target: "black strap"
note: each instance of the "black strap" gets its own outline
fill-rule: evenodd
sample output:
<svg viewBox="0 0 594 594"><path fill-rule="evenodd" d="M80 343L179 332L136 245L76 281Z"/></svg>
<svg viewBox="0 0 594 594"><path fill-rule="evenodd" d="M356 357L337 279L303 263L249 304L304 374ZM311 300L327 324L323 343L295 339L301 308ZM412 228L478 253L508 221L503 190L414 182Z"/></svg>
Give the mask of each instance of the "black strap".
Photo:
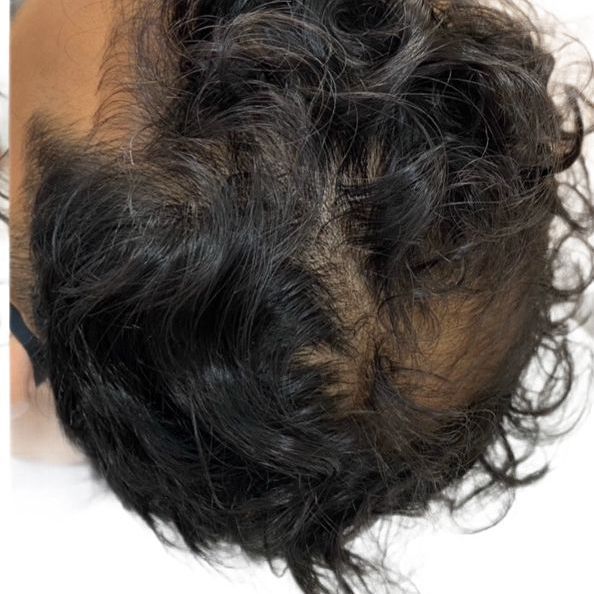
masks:
<svg viewBox="0 0 594 594"><path fill-rule="evenodd" d="M47 375L44 352L40 342L34 334L30 330L25 323L18 309L11 303L10 306L10 331L22 345L26 351L31 361L36 385L38 385L46 379Z"/></svg>

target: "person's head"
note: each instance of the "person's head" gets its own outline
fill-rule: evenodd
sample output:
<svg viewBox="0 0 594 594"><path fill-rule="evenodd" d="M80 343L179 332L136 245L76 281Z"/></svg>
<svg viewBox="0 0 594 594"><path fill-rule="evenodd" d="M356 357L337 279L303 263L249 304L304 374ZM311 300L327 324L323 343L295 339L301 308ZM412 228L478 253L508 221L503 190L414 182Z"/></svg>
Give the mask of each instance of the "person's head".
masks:
<svg viewBox="0 0 594 594"><path fill-rule="evenodd" d="M573 302L584 287L557 287L558 249L566 237L584 237L593 212L585 189L579 214L567 206L580 192L567 193L557 177L580 157L584 130L578 90L568 85L555 102L549 84L555 62L528 17L504 2L492 8L474 1L368 0L189 1L131 2L116 17L88 130L69 129L47 110L31 119L28 138L31 223L27 236L31 246L34 325L44 345L48 373L63 427L122 501L158 531L163 523L174 527L191 550L206 557L217 543L236 542L250 555L284 560L305 593L324 591L321 570L330 568L336 585L349 593L366 563L348 550L350 539L384 515L421 515L433 500L455 501L455 487L474 474L480 485L515 487L543 474L522 476L510 434L530 448L539 436L539 418L564 401L572 379L565 320L554 318L554 307ZM550 364L537 391L525 381L529 362L543 353Z"/></svg>

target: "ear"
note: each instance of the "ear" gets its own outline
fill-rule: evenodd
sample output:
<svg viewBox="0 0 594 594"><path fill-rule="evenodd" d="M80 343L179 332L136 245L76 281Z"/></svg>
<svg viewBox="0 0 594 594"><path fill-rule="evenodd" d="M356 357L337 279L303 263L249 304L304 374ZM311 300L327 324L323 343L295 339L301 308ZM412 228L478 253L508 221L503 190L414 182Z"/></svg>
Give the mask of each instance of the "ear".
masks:
<svg viewBox="0 0 594 594"><path fill-rule="evenodd" d="M35 384L32 365L28 355L24 347L15 336L11 334L9 343L10 353L10 377L11 417L14 419L23 415L28 409L32 394L35 390Z"/></svg>

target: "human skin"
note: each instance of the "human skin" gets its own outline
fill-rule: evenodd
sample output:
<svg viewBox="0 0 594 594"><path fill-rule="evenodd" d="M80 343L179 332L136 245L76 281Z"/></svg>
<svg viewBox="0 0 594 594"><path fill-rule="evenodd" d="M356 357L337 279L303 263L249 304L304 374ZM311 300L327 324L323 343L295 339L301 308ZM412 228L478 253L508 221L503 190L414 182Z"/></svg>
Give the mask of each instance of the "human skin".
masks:
<svg viewBox="0 0 594 594"><path fill-rule="evenodd" d="M26 412L28 408L30 397L36 390L31 362L25 350L19 341L11 334L9 343L10 355L10 374L11 412L13 418L20 416Z"/></svg>
<svg viewBox="0 0 594 594"><path fill-rule="evenodd" d="M93 116L100 100L97 87L106 40L111 29L113 6L110 0L87 2L79 0L28 0L14 19L11 32L10 129L10 180L11 300L20 311L27 325L36 332L29 297L31 289L31 269L27 245L28 207L24 185L27 175L25 142L27 121L33 113L44 113L57 123L75 134L83 134L91 128ZM11 405L13 414L20 415L27 407L27 403L37 392L32 377L31 363L20 343L11 335L10 345L11 367Z"/></svg>

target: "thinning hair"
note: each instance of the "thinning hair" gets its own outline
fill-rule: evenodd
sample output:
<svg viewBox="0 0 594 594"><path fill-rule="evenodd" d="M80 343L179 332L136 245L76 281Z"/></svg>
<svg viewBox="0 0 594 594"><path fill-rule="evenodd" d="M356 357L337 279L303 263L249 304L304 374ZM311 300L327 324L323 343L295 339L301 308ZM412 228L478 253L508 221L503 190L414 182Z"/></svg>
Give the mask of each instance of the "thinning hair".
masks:
<svg viewBox="0 0 594 594"><path fill-rule="evenodd" d="M443 501L455 509L480 492L496 493L535 481L547 471L521 473L521 464L542 437L542 424L568 397L573 375L567 335L573 308L591 278L560 286L556 273L567 268L560 248L569 239L586 239L594 214L583 162L584 114L591 105L577 86L565 85L554 98L550 86L555 61L530 13L509 2L390 0L167 0L142 2L114 28L99 90L105 97L87 136L70 134L46 117L34 117L30 129L31 251L34 269L35 324L46 349L47 368L62 425L119 498L164 538L163 525L173 527L191 551L208 559L220 543L236 543L250 556L284 561L306 594L366 588L374 565L349 547L353 538L384 516L421 516L432 502ZM525 380L530 361L547 358L546 377L537 390ZM462 497L457 488L475 478L473 493ZM555 308L568 306L571 313L555 317Z"/></svg>

